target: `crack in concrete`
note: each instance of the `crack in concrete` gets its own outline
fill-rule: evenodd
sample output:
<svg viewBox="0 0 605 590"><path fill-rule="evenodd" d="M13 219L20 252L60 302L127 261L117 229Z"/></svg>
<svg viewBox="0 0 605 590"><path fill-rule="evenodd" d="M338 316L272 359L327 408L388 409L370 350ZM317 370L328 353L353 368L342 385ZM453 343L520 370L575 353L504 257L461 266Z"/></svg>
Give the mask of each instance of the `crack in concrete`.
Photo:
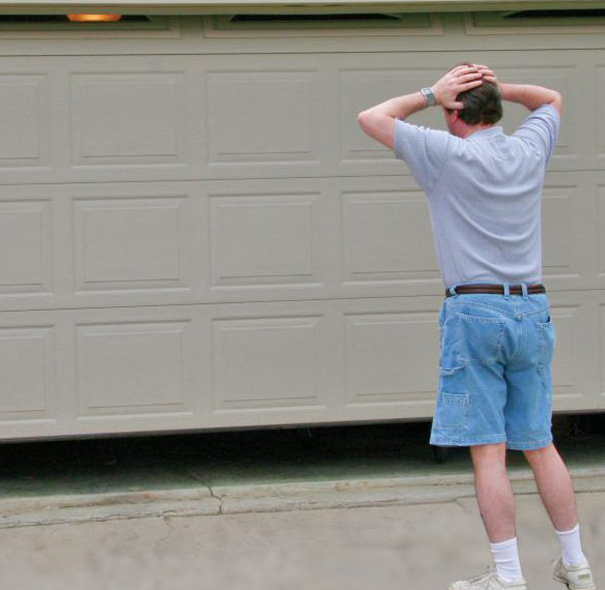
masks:
<svg viewBox="0 0 605 590"><path fill-rule="evenodd" d="M455 498L454 503L462 509L465 514L476 514L476 496L464 496ZM470 501L475 503L468 502Z"/></svg>
<svg viewBox="0 0 605 590"><path fill-rule="evenodd" d="M221 515L223 514L223 500L220 496L216 496L210 484L207 483L194 472L187 470L189 474L192 478L200 483L207 488L212 498L216 499L219 503L218 510L218 514Z"/></svg>
<svg viewBox="0 0 605 590"><path fill-rule="evenodd" d="M195 515L219 515L256 512L276 512L321 509L345 509L453 503L468 514L476 514L477 508L475 495L467 481L457 489L449 482L426 482L423 487L433 492L439 488L450 489L452 493L420 495L416 486L407 491L399 490L394 498L390 492L386 498L383 494L366 494L361 497L338 494L325 496L322 491L307 490L304 494L288 494L278 487L269 495L263 493L258 497L250 493L250 486L244 486L244 496L239 496L237 487L223 496L211 485L199 475L190 471L189 475L199 484L199 491L193 495L180 493L176 498L165 498L155 507L152 502L117 505L112 497L108 507L100 501L93 506L58 507L52 510L32 510L26 512L0 516L0 529L43 525L78 524L116 520L162 517L169 527L171 518ZM605 470L600 472L593 471L573 475L576 495L588 495L602 493L605 489ZM529 497L538 495L537 490L526 481L517 481L514 486L515 497ZM209 502L201 487L208 489L209 497L218 502ZM170 529L165 536L155 543L162 544L170 534ZM134 505L136 510L131 513L126 512ZM213 505L210 511L204 501Z"/></svg>
<svg viewBox="0 0 605 590"><path fill-rule="evenodd" d="M208 489L210 493L211 497L212 497L218 500L219 504L218 509L218 514L221 515L223 514L223 498L214 494L214 491L213 491L211 486L207 484L204 484Z"/></svg>
<svg viewBox="0 0 605 590"><path fill-rule="evenodd" d="M163 555L161 551L160 545L169 538L175 529L174 528L169 516L165 515L162 515L162 519L167 528L167 532L160 538L153 542L153 551L156 556L161 557Z"/></svg>

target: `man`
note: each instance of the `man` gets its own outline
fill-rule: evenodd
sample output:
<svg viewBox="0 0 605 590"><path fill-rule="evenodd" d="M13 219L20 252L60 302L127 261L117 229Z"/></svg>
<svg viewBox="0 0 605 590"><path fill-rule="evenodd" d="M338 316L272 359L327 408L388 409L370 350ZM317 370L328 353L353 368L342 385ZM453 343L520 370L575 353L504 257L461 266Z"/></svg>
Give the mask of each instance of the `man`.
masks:
<svg viewBox="0 0 605 590"><path fill-rule="evenodd" d="M430 440L431 444L470 446L479 511L486 529L495 566L482 575L452 583L449 590L526 590L517 548L514 495L506 472L506 448L523 451L531 467L544 505L561 542L562 554L553 564L553 577L572 590L595 590L588 562L582 551L574 492L569 472L553 444L551 430L552 400L551 363L556 336L550 315L550 301L541 280L541 194L544 176L558 136L562 98L558 92L538 86L499 83L494 72L485 65L464 63L454 67L431 87L386 101L358 114L358 122L365 133L393 150L396 157L406 161L414 177L426 193L441 273L446 292L439 315L440 344L439 387ZM502 116L502 99L520 103L533 112L510 137L496 124ZM407 116L432 105L441 106L448 132L405 123Z"/></svg>

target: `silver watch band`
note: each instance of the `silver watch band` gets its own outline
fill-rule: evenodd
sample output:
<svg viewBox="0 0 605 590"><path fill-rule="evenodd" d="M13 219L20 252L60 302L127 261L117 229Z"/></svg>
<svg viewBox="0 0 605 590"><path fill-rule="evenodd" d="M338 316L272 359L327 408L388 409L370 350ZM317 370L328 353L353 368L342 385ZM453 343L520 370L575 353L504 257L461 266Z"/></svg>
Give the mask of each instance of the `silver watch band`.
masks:
<svg viewBox="0 0 605 590"><path fill-rule="evenodd" d="M428 106L433 106L435 103L435 98L431 87L425 87L420 89L420 91L426 100Z"/></svg>

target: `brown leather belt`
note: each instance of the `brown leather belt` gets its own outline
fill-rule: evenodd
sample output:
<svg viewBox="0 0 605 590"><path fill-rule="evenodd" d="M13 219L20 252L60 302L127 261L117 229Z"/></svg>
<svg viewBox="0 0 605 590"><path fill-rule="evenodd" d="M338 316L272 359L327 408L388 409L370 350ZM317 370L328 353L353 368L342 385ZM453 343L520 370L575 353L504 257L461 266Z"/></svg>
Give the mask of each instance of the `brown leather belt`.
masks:
<svg viewBox="0 0 605 590"><path fill-rule="evenodd" d="M471 284L455 286L456 294L481 293L504 294L504 284L487 283L485 284ZM528 294L542 293L546 293L545 285L541 284L535 284L527 285ZM510 285L509 290L510 294L522 295L522 286L520 285ZM447 297L453 296L452 295L447 288L444 295Z"/></svg>

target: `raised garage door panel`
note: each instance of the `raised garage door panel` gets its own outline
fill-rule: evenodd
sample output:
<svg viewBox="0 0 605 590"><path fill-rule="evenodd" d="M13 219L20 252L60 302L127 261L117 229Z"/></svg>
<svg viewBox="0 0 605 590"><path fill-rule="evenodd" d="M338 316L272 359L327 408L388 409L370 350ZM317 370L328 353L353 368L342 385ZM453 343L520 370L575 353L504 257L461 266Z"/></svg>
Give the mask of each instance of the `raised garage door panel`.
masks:
<svg viewBox="0 0 605 590"><path fill-rule="evenodd" d="M0 201L0 301L3 310L72 308L288 300L333 299L373 296L436 295L442 288L435 252L428 208L424 195L410 177L371 177L270 180L127 182L18 185L2 186ZM549 173L544 189L542 210L543 238L543 278L552 290L602 289L605 281L605 172Z"/></svg>
<svg viewBox="0 0 605 590"><path fill-rule="evenodd" d="M395 297L381 298L164 306L18 312L4 312L0 329L0 368L3 376L0 403L0 428L4 439L43 436L308 423L336 423L348 421L393 420L432 415L437 379L438 332L436 321L440 297ZM601 291L552 292L552 310L558 338L553 367L555 410L592 410L604 407L605 380L602 351L605 299Z"/></svg>
<svg viewBox="0 0 605 590"><path fill-rule="evenodd" d="M73 56L0 58L0 123L5 131L0 139L0 183L97 182L150 180L320 177L409 174L404 164L393 159L391 153L362 134L356 125L356 113L383 98L411 91L438 78L448 67L464 59L487 61L485 52L411 53L399 54L249 55L235 56ZM598 95L605 82L605 50L569 51L496 52L489 61L502 79L556 86L565 97L565 115L551 171L581 171L602 168L605 155L605 132L603 125L582 113L596 113ZM523 106L507 103L504 129L510 133L526 116ZM413 116L416 123L444 127L441 109L430 109Z"/></svg>
<svg viewBox="0 0 605 590"><path fill-rule="evenodd" d="M359 131L356 113L386 98L425 86L458 60L487 61L504 81L536 83L560 89L565 99L563 127L545 184L542 213L544 280L550 292L558 338L553 369L556 410L605 409L602 335L605 329L605 130L600 99L605 91L605 49L565 48L568 37L560 35L562 49L548 50L535 40L512 51L489 51L510 43L511 32L483 35L484 23L448 15L417 41L434 47L429 53L406 37L407 50L390 51L388 35L375 35L375 51L368 50L372 35L347 36L347 51L312 52L305 35L291 41L299 53L279 53L280 36L200 34L200 18L179 18L180 34L145 38L138 54L102 55L103 42L90 43L90 54L0 57L0 316L0 438L8 438L259 425L384 420L431 416L437 387L438 335L436 323L442 290L426 200L404 164ZM508 103L502 124L509 134L528 114L522 107ZM412 122L443 128L439 108L413 115ZM323 33L323 47L343 49L342 41ZM48 48L64 47L67 39L47 38ZM462 52L458 43L466 37L473 50ZM452 41L453 51L444 51L444 38Z"/></svg>

